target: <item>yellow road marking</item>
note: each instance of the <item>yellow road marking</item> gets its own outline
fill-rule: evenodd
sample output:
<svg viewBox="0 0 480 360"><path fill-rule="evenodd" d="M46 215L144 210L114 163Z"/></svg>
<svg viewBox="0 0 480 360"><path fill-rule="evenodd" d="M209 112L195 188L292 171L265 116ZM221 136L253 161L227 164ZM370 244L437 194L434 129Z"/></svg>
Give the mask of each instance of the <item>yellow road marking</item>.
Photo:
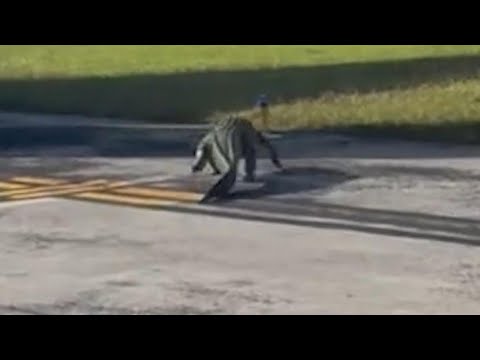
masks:
<svg viewBox="0 0 480 360"><path fill-rule="evenodd" d="M43 194L52 191L59 191L73 189L86 186L106 184L108 182L105 180L97 180L93 181L90 181L82 183L68 183L64 185L57 185L39 186L20 189L0 192L0 197L14 197L31 194Z"/></svg>
<svg viewBox="0 0 480 360"><path fill-rule="evenodd" d="M87 200L102 201L110 203L125 204L129 205L144 206L163 206L175 204L171 201L162 200L158 199L149 199L139 198L128 196L116 195L103 193L91 192L83 192L85 193L76 194L71 197L78 199Z"/></svg>
<svg viewBox="0 0 480 360"><path fill-rule="evenodd" d="M127 187L125 188L115 189L111 191L116 194L126 195L133 196L138 196L146 198L161 198L166 200L170 200L184 202L197 202L203 199L203 194L196 193L192 192L171 190L167 189L134 187Z"/></svg>
<svg viewBox="0 0 480 360"><path fill-rule="evenodd" d="M96 181L97 184L92 184L96 182L86 183L80 184L59 189L53 189L49 191L30 193L12 196L9 197L9 199L14 200L20 200L33 199L45 197L66 196L84 192L88 192L103 191L109 190L109 186L125 186L125 183L116 183L115 185L111 185L105 184L105 181Z"/></svg>
<svg viewBox="0 0 480 360"><path fill-rule="evenodd" d="M9 200L28 200L49 197L69 197L78 199L103 201L117 203L124 203L128 205L159 206L169 204L176 202L191 203L198 203L203 199L204 195L198 192L177 190L164 188L133 186L132 182L113 182L109 183L105 180L101 180L89 181L81 183L69 183L63 180L50 178L22 177L15 177L10 180L17 184L5 183L4 189L8 191L0 191L0 197L5 197ZM0 181L0 189L2 189L2 184Z"/></svg>
<svg viewBox="0 0 480 360"><path fill-rule="evenodd" d="M10 180L14 182L23 183L29 185L46 185L44 186L53 185L61 185L66 183L66 181L62 180L49 178L31 177L15 177Z"/></svg>
<svg viewBox="0 0 480 360"><path fill-rule="evenodd" d="M129 186L128 182L116 184L114 183L103 191L111 191L116 194L134 196L138 196L148 198L159 198L184 202L198 202L202 200L204 196L203 194L190 191L175 190L150 187ZM64 183L64 182L53 179L45 178L18 177L13 179L14 181L18 182L41 185L54 185Z"/></svg>
<svg viewBox="0 0 480 360"><path fill-rule="evenodd" d="M6 182L0 182L0 189L12 190L23 189L30 187L26 185L17 184Z"/></svg>

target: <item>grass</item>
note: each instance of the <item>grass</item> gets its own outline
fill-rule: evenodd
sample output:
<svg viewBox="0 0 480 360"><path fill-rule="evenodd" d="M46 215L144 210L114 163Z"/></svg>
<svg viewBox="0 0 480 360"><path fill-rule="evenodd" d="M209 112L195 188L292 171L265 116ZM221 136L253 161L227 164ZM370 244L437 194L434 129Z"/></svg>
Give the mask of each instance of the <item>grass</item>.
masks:
<svg viewBox="0 0 480 360"><path fill-rule="evenodd" d="M424 84L413 89L399 90L394 90L364 94L325 95L311 100L302 100L274 106L271 111L272 122L275 128L290 130L295 129L325 129L368 132L385 135L395 135L412 139L427 140L456 141L475 143L480 141L480 80L465 80L463 81L453 81L443 84ZM252 117L261 125L258 114L246 110L245 114Z"/></svg>
<svg viewBox="0 0 480 360"><path fill-rule="evenodd" d="M193 72L228 70L276 69L281 67L364 62L473 54L480 54L480 46L462 45L381 45L351 45L337 46L333 45L288 46L282 45L260 46L229 45L225 46L199 45L129 46L107 46L49 45L45 46L33 45L1 45L0 50L0 79L31 78L38 79L55 77L60 78L85 77L99 76L100 77L133 74L169 74L183 72Z"/></svg>
<svg viewBox="0 0 480 360"><path fill-rule="evenodd" d="M0 108L5 110L105 116L162 122L206 122L215 115L231 112L240 112L256 118L251 109L255 97L261 93L268 93L272 100L272 127L285 129L323 128L362 131L378 131L424 139L431 139L480 142L480 45L365 45L337 46L333 45L289 46L43 46L5 46L0 46Z"/></svg>

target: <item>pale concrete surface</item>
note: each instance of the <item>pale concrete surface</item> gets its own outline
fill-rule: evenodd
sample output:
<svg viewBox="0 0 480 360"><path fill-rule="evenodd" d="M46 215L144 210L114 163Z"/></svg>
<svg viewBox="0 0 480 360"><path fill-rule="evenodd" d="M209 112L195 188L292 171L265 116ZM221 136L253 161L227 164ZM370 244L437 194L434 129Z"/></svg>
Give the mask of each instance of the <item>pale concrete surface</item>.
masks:
<svg viewBox="0 0 480 360"><path fill-rule="evenodd" d="M219 205L225 211L224 218L211 213L196 214L126 208L64 200L47 200L22 204L0 203L0 313L13 314L116 314L461 314L480 313L480 254L477 239L480 245L480 147L350 138L323 134L281 134L275 140L290 174L276 175L266 159L259 162L259 178L267 184L263 191L243 194ZM132 132L91 126L78 132L55 128L55 124L45 124L46 131L30 133L26 122L25 128L7 135L35 135L34 141L11 141L0 152L1 178L17 175L128 179L155 176L187 174L191 160L189 147L201 130L176 129L166 135L164 129ZM269 221L268 213L281 218L298 220L295 226L283 220ZM60 143L54 135L63 134L76 141ZM233 211L242 211L250 216L228 214Z"/></svg>
<svg viewBox="0 0 480 360"><path fill-rule="evenodd" d="M416 314L480 313L479 301L480 249L475 247L345 231L322 230L231 219L122 208L73 202L61 200L1 210L0 225L2 232L0 251L1 313L78 314L120 313L187 314Z"/></svg>

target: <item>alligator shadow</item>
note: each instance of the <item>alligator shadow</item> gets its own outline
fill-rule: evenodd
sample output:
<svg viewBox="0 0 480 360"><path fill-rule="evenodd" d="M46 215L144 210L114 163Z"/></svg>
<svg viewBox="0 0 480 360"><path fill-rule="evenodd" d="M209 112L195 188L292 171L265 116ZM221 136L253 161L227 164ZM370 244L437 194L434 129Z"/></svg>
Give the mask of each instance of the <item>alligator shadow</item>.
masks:
<svg viewBox="0 0 480 360"><path fill-rule="evenodd" d="M235 191L215 203L216 205L245 210L246 214L235 214L235 218L263 222L337 230L345 230L380 235L447 242L476 246L480 246L480 220L472 219L403 211L398 211L349 206L324 203L310 202L300 199L291 199L285 200L263 198L267 196L322 189L326 191L340 184L357 179L360 177L337 170L309 167L291 167L283 174L266 174L265 179L265 184L259 189ZM322 179L322 181L297 181L291 182L284 180L290 177L297 179L303 177L307 178ZM248 214L248 210L260 212ZM218 216L229 216L218 214L211 214ZM283 219L277 216L283 214Z"/></svg>
<svg viewBox="0 0 480 360"><path fill-rule="evenodd" d="M227 195L225 195L221 201L228 201L244 199L257 199L269 196L299 193L317 190L322 190L327 191L334 187L350 181L353 181L359 178L357 175L336 169L311 166L295 166L288 167L281 171L264 174L256 180L264 183L260 188L248 189L244 189L245 185L241 184L237 185L237 189Z"/></svg>

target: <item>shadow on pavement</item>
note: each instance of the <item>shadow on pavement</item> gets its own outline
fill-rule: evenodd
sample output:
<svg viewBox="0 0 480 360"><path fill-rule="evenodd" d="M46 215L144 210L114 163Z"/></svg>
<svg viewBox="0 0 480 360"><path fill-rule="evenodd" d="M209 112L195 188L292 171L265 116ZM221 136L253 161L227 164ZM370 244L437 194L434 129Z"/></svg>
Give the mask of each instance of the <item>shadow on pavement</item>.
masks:
<svg viewBox="0 0 480 360"><path fill-rule="evenodd" d="M187 158L193 157L195 147L206 131L202 130L159 130L139 127L126 128L82 126L57 126L51 127L11 126L9 127L0 127L0 157L45 157L45 153L58 158L67 157L78 157L133 158L137 157L154 158L170 157ZM314 131L310 132L299 132L281 133L271 140L278 151L282 160L302 159L344 158L353 159L431 159L480 157L480 146L458 146L454 144L437 143L421 143L403 142L386 138L372 139L368 137L350 137L330 134L326 132ZM260 147L258 155L261 159L267 159L267 153Z"/></svg>
<svg viewBox="0 0 480 360"><path fill-rule="evenodd" d="M246 199L259 199L268 196L292 194L316 190L322 190L327 191L332 188L341 184L358 179L357 175L335 169L329 168L310 166L293 166L284 168L284 170L266 174L258 177L257 183L263 183L259 188L251 189L242 189L250 186L242 184L241 179L237 180L237 190L234 189L231 193L224 197L223 201L230 201Z"/></svg>
<svg viewBox="0 0 480 360"><path fill-rule="evenodd" d="M243 201L220 202L215 205L225 208L224 212L213 211L207 206L203 209L179 209L172 206L171 211L177 212L219 217L284 225L289 225L325 229L350 231L412 239L429 240L461 244L472 246L480 246L480 229L478 220L440 216L410 212L405 212L334 205L330 204L318 204L307 206L288 204L278 201L267 201L255 202L251 200L247 202ZM242 213L228 213L229 209L242 209ZM319 241L328 241L328 238L319 238ZM348 221L356 223L343 223L338 220ZM259 210L263 213L255 213Z"/></svg>
<svg viewBox="0 0 480 360"><path fill-rule="evenodd" d="M216 201L213 205L225 207L229 209L241 209L245 211L261 211L263 214L236 214L235 218L240 219L301 226L342 230L347 230L384 235L451 242L480 246L480 221L476 219L468 219L411 212L375 209L313 202L291 199L285 200L264 198L268 196L286 194L316 190L328 190L342 183L355 180L357 176L335 170L312 167L294 167L287 169L287 175L269 174L265 176L265 183L260 189L236 191L223 199ZM205 214L217 216L225 216L214 212L210 213L206 207ZM320 221L297 218L297 216L322 219ZM283 180L290 177L297 178L292 182ZM305 176L304 181L298 180L300 176ZM286 215L280 219L274 215ZM337 221L346 221L350 223L341 223Z"/></svg>
<svg viewBox="0 0 480 360"><path fill-rule="evenodd" d="M202 135L197 132L179 133L162 130L155 130L139 128L116 128L84 126L47 126L43 127L23 126L0 128L0 156L12 154L16 155L34 157L53 149L55 157L90 157L94 156L112 158L139 157L184 157L193 155L197 139ZM83 148L84 153L78 151Z"/></svg>

